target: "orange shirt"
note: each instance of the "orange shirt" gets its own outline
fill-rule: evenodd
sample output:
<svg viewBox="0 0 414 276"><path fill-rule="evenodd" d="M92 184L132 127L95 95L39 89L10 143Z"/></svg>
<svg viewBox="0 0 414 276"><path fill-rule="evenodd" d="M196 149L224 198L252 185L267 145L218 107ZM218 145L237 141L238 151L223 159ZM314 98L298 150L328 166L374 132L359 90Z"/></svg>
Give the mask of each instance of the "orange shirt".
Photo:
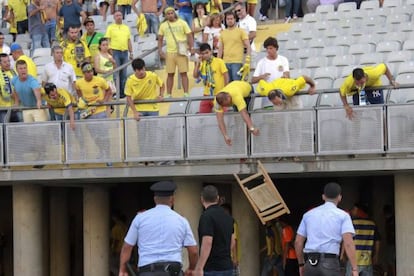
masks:
<svg viewBox="0 0 414 276"><path fill-rule="evenodd" d="M297 259L296 253L294 248L295 247L287 245L290 241L293 246L294 240L294 232L291 226L287 225L283 227L282 232L282 248L284 253L285 251L286 246L290 246L289 247L287 255L287 259Z"/></svg>

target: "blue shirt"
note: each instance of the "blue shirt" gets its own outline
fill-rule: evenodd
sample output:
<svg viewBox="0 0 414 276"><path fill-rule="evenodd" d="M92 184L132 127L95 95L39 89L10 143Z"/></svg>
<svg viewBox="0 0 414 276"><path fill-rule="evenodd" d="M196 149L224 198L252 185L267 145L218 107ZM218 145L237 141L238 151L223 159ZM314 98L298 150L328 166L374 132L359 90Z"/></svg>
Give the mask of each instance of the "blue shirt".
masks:
<svg viewBox="0 0 414 276"><path fill-rule="evenodd" d="M79 5L74 2L70 5L64 4L59 11L59 16L64 18L64 30L68 31L69 26L74 26L79 27L81 26L80 15L82 9Z"/></svg>
<svg viewBox="0 0 414 276"><path fill-rule="evenodd" d="M140 267L157 262L177 262L182 263L182 248L189 246L196 246L196 242L187 219L183 217L166 205L159 204L155 207L137 215L132 222L124 241L131 246L137 244L138 248L139 258L138 266Z"/></svg>
<svg viewBox="0 0 414 276"><path fill-rule="evenodd" d="M319 206L305 213L297 231L298 234L307 238L304 250L305 253L315 252L324 253L330 253L339 255L340 245L342 239L342 235L346 233L350 233L354 235L355 231L349 214L342 210L336 207L335 203L329 202L325 202L325 204Z"/></svg>
<svg viewBox="0 0 414 276"><path fill-rule="evenodd" d="M193 11L191 6L182 6L184 7L181 7L177 10L179 10L179 13L183 13L192 14ZM186 2L190 2L190 0L178 0L177 2L179 3ZM191 29L191 26L190 27Z"/></svg>
<svg viewBox="0 0 414 276"><path fill-rule="evenodd" d="M20 105L26 107L36 107L37 105L37 101L33 90L41 87L39 83L35 78L30 75L29 74L27 78L25 81L21 81L18 76L15 76L12 80L12 84L14 88L14 89L18 95L20 101Z"/></svg>

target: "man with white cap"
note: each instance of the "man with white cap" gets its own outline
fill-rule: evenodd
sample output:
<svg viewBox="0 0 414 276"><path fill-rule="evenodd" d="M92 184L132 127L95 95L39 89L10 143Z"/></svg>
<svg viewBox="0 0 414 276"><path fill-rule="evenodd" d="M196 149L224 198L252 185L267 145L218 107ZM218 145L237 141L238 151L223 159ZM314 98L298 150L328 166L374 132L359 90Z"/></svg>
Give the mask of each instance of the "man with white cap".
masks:
<svg viewBox="0 0 414 276"><path fill-rule="evenodd" d="M154 200L156 206L144 212L140 213L135 217L125 238L120 257L120 269L119 276L128 276L126 264L130 258L133 247L137 243L139 258L138 264L140 276L157 276L184 275L182 271L182 248L184 247L188 250L189 267L185 274L190 276L194 269L198 259L198 248L188 221L176 212L170 208L174 205L174 192L176 189L176 183L169 181L161 181L152 185L150 189L154 192Z"/></svg>

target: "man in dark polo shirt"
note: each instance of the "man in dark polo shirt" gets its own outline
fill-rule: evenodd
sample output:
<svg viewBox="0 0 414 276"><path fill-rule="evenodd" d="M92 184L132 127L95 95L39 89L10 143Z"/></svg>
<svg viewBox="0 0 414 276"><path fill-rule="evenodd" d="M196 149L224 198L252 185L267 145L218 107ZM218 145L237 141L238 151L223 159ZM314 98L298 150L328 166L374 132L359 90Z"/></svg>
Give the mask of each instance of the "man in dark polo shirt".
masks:
<svg viewBox="0 0 414 276"><path fill-rule="evenodd" d="M233 219L222 207L218 205L219 197L217 188L211 185L208 185L203 188L201 195L201 202L205 209L200 218L198 229L200 245L200 256L193 274L197 276L201 275L208 276L213 276L217 275L226 276L232 276L233 270L233 265L231 257L231 246L233 230Z"/></svg>

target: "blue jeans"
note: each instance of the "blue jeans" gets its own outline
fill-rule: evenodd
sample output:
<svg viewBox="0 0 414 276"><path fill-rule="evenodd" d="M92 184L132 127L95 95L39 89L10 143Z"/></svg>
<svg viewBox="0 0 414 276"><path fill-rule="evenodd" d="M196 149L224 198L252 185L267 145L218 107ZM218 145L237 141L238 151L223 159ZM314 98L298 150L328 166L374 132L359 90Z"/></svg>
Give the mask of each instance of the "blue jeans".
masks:
<svg viewBox="0 0 414 276"><path fill-rule="evenodd" d="M229 76L229 80L230 82L235 80L239 80L242 78L237 73L241 68L242 67L242 63L226 63L226 65L228 72Z"/></svg>
<svg viewBox="0 0 414 276"><path fill-rule="evenodd" d="M275 268L278 276L284 276L283 263L282 257L273 255L274 256L266 256L266 258L264 259L262 268L260 276L265 276L269 275L269 272L272 272L273 268Z"/></svg>
<svg viewBox="0 0 414 276"><path fill-rule="evenodd" d="M119 8L122 14L123 18L124 19L125 19L125 15L126 15L131 13L131 5L119 5Z"/></svg>
<svg viewBox="0 0 414 276"><path fill-rule="evenodd" d="M56 20L55 19L48 21L45 25L46 33L48 36L50 42L52 42L56 40Z"/></svg>
<svg viewBox="0 0 414 276"><path fill-rule="evenodd" d="M46 34L48 33L44 33L42 34L33 34L31 35L32 43L31 52L33 55L34 50L38 48L50 48L50 44L48 35Z"/></svg>
<svg viewBox="0 0 414 276"><path fill-rule="evenodd" d="M290 17L292 13L292 7L293 9L293 15L298 15L300 4L301 6L301 0L287 0L286 2L285 13L285 17Z"/></svg>
<svg viewBox="0 0 414 276"><path fill-rule="evenodd" d="M159 18L155 13L145 13L145 16L147 23L148 26L147 33L153 33L157 35L160 23Z"/></svg>
<svg viewBox="0 0 414 276"><path fill-rule="evenodd" d="M118 66L120 66L128 62L128 51L112 50L113 54L113 58L114 58L117 65ZM125 97L124 90L126 80L127 76L127 69L125 68L119 71L119 78L120 88L119 86L120 92L120 97L123 98Z"/></svg>
<svg viewBox="0 0 414 276"><path fill-rule="evenodd" d="M178 13L181 18L185 21L186 21L188 25L190 28L191 30L192 26L192 19L193 17L191 13L184 13L180 12Z"/></svg>
<svg viewBox="0 0 414 276"><path fill-rule="evenodd" d="M233 269L229 270L223 271L204 271L204 276L232 276L233 274Z"/></svg>

